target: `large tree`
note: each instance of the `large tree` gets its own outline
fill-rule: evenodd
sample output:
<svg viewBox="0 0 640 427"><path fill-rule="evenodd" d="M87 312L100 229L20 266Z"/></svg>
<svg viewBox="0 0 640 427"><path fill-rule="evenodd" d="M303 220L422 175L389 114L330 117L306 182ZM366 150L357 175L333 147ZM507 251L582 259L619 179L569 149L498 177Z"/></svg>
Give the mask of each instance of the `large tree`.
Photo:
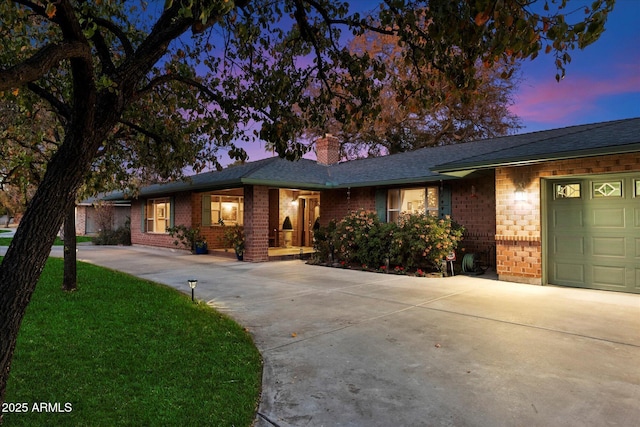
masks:
<svg viewBox="0 0 640 427"><path fill-rule="evenodd" d="M419 68L427 63L449 76L460 87L475 88L477 60L491 64L498 58L531 58L548 48L556 57L560 75L572 47L584 47L599 37L614 1L597 2L572 25L563 16L564 1L552 10L532 11L530 3L517 0L452 1L448 0L415 1L385 0L374 16L348 15L348 5L334 0L166 0L164 7L144 2L113 0L6 0L0 3L0 92L8 99L28 90L52 106L64 119L64 139L47 164L46 171L0 267L0 397L3 401L18 329L56 234L92 168L121 166L124 175L141 167L153 155L167 176L179 163L212 161L217 147L226 147L238 158L245 154L232 143L259 137L272 144L282 157L298 158L305 147L296 138L300 131L324 123L333 112L340 121L363 120L380 110L374 103L377 87L365 71L374 70L374 79L385 77L384 65L368 54L353 55L341 43L340 27L357 35L368 29L399 36L405 60ZM338 109L330 108L336 97L341 101Z"/></svg>
<svg viewBox="0 0 640 427"><path fill-rule="evenodd" d="M383 106L379 114L368 118L362 123L342 123L332 118L323 128L308 131L308 136L312 139L327 131L338 137L342 143L342 153L349 158L375 156L415 150L424 147L449 144L506 135L520 127L518 118L509 111L512 93L518 82L517 68L520 63L502 59L491 64L482 64L478 59L474 88L460 87L447 75L429 64L425 64L416 72L415 66L406 62L397 36L369 31L354 38L349 45L351 51L359 53L366 52L385 63L386 77L378 81L380 89L376 103Z"/></svg>

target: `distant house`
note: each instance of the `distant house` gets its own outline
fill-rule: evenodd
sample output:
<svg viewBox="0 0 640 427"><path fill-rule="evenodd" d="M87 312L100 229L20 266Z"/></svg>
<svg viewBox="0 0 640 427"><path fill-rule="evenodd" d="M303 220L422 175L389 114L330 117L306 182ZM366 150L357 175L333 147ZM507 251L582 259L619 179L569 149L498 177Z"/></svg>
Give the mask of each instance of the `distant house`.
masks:
<svg viewBox="0 0 640 427"><path fill-rule="evenodd" d="M75 209L76 225L76 234L80 236L95 236L100 232L102 226L106 226L114 230L124 226L129 219L131 202L127 200L118 201L114 203L108 203L105 207L99 205L100 197L87 199L77 204Z"/></svg>
<svg viewBox="0 0 640 427"><path fill-rule="evenodd" d="M244 226L246 237L245 261L267 261L269 248L283 245L282 224L287 215L293 223L293 246L312 246L312 226L319 216L322 226L357 209L375 210L382 221L394 221L400 212L427 212L441 216L449 215L467 229L463 245L467 251L480 254L485 262L495 266L500 279L535 284L552 284L640 293L640 117L497 138L461 144L436 147L382 157L339 162L339 140L329 135L317 141L317 160L286 161L279 158L269 158L215 172L199 174L183 181L145 187L131 203L132 240L134 244L173 247L173 240L166 233L166 227L178 224L200 227L212 247L217 247L222 231L220 219L227 225L238 224Z"/></svg>

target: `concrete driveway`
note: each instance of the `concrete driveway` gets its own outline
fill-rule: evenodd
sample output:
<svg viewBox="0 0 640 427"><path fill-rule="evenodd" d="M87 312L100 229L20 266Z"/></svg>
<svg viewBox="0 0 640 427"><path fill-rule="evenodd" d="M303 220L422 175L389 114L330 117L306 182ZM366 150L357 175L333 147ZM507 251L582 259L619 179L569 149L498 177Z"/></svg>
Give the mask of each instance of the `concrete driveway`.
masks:
<svg viewBox="0 0 640 427"><path fill-rule="evenodd" d="M78 258L163 283L188 293L187 278L199 279L196 295L249 329L264 359L263 392L255 426L631 426L640 423L640 295L554 287L531 286L463 276L440 279L415 278L309 266L298 260L256 264L154 249L81 246Z"/></svg>

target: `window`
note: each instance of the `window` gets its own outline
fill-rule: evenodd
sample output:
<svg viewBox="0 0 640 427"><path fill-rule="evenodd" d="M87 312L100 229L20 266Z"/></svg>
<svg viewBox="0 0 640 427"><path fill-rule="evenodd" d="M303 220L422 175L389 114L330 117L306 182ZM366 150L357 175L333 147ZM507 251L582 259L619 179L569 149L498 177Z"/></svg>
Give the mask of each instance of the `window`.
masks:
<svg viewBox="0 0 640 427"><path fill-rule="evenodd" d="M555 184L554 198L558 199L581 198L581 187L580 183L571 183L567 184Z"/></svg>
<svg viewBox="0 0 640 427"><path fill-rule="evenodd" d="M156 233L167 233L167 229L171 226L170 222L171 208L170 200L167 198L162 199L152 199L147 201L145 208L145 232Z"/></svg>
<svg viewBox="0 0 640 427"><path fill-rule="evenodd" d="M635 197L640 197L640 180L636 180L635 183Z"/></svg>
<svg viewBox="0 0 640 427"><path fill-rule="evenodd" d="M422 214L426 213L436 216L438 215L438 206L439 196L437 187L428 187L426 188L404 189L397 189L389 190L387 194L387 222L393 222L397 221L401 213L408 214Z"/></svg>
<svg viewBox="0 0 640 427"><path fill-rule="evenodd" d="M237 196L221 195L211 194L210 199L211 225L217 225L221 220L226 225L243 225L244 207L244 200L243 196ZM203 218L203 225L207 225L204 220Z"/></svg>
<svg viewBox="0 0 640 427"><path fill-rule="evenodd" d="M608 181L606 182L593 182L593 197L597 198L622 197L622 181Z"/></svg>

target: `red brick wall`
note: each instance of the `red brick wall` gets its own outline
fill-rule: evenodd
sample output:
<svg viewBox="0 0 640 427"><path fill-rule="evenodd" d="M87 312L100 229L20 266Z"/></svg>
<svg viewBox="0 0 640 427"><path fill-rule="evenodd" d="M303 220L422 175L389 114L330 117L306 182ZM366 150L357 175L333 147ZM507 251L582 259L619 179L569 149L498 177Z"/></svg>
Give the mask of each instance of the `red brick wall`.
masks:
<svg viewBox="0 0 640 427"><path fill-rule="evenodd" d="M466 253L478 253L485 262L495 265L495 236L496 232L495 221L496 206L495 201L495 181L494 174L492 173L486 176L473 179L454 181L446 184L451 186L452 192L452 209L451 218L466 228L464 238L458 251L462 252L462 247Z"/></svg>
<svg viewBox="0 0 640 427"><path fill-rule="evenodd" d="M455 181L450 183L452 191L452 218L467 229L463 246L467 252L481 252L485 254L488 250L493 254L495 243L495 199L494 178L492 173L488 176L472 180ZM351 190L345 189L328 190L321 193L321 225L325 226L333 219L339 220L352 211L361 209L375 211L375 188L352 188Z"/></svg>
<svg viewBox="0 0 640 427"><path fill-rule="evenodd" d="M542 284L542 262L543 256L541 248L542 236L541 224L540 185L542 178L566 176L580 174L596 174L612 172L640 171L640 153L627 154L548 162L543 164L527 166L498 168L496 172L496 233L497 271L501 279L538 284ZM522 183L526 191L526 201L514 201L516 188Z"/></svg>
<svg viewBox="0 0 640 427"><path fill-rule="evenodd" d="M172 248L186 249L182 245L176 246L174 243L175 239L168 234L160 233L145 233L143 229L143 220L142 216L143 212L142 208L148 199L138 199L131 202L131 236L132 244ZM174 196L172 201L174 204L173 210L175 215L174 220L174 225L179 225L192 226L191 218L192 214L191 195L188 193L181 193Z"/></svg>
<svg viewBox="0 0 640 427"><path fill-rule="evenodd" d="M212 224L208 226L202 226L202 197L204 193L194 193L191 195L192 213L191 222L195 228L199 226L202 236L206 238L208 249L226 248L222 240L224 233L224 228L218 224Z"/></svg>
<svg viewBox="0 0 640 427"><path fill-rule="evenodd" d="M76 235L82 236L86 234L86 230L87 214L88 206L77 206L76 209L76 219L75 217L76 225L75 223Z"/></svg>
<svg viewBox="0 0 640 427"><path fill-rule="evenodd" d="M317 162L324 165L329 165L337 163L340 161L340 143L338 138L330 134L326 134L325 136L316 140L316 154Z"/></svg>
<svg viewBox="0 0 640 427"><path fill-rule="evenodd" d="M269 194L268 187L264 186L246 186L244 190L245 198L244 224L245 238L245 249L244 260L252 262L261 262L268 261L269 214Z"/></svg>
<svg viewBox="0 0 640 427"><path fill-rule="evenodd" d="M375 189L370 187L364 188L338 189L322 191L320 202L320 221L322 226L327 226L331 220L339 220L346 216L349 212L360 210L375 211Z"/></svg>

